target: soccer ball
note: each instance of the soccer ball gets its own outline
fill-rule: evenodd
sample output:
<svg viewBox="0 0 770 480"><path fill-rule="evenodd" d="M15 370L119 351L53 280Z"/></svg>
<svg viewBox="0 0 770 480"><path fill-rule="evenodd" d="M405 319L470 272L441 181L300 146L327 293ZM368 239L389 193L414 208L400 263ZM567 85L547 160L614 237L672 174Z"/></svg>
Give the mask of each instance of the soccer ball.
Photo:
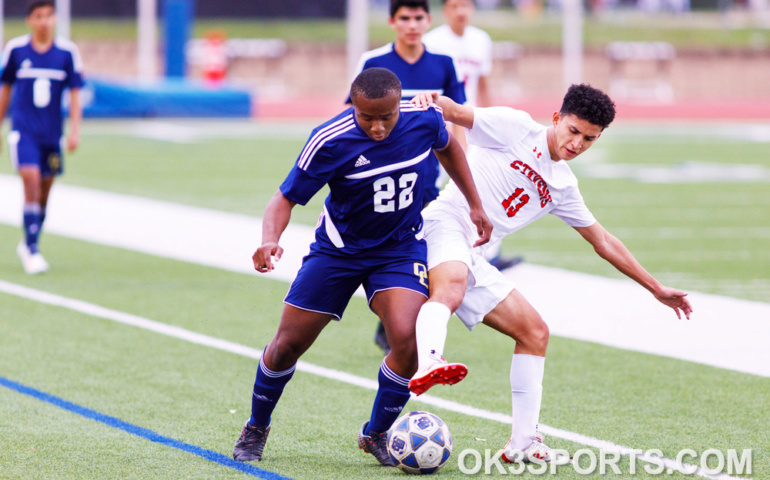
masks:
<svg viewBox="0 0 770 480"><path fill-rule="evenodd" d="M447 462L452 450L452 440L450 432L446 424L438 417L432 413L421 411L415 411L402 416L393 425L388 434L387 445L390 456L397 467L406 473L417 474L430 474L436 472Z"/></svg>

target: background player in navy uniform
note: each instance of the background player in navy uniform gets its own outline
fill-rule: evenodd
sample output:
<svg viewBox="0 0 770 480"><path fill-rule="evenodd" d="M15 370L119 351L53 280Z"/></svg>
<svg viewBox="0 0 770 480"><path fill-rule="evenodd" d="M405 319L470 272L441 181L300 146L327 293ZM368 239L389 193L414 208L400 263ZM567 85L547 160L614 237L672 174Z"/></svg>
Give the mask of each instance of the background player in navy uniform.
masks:
<svg viewBox="0 0 770 480"><path fill-rule="evenodd" d="M401 82L403 100L409 100L425 89L439 91L459 104L464 104L466 100L464 86L458 79L453 60L449 56L434 54L426 50L421 39L431 25L428 0L392 0L390 4L390 16L388 22L396 34L396 41L363 54L357 67L356 75L365 69L375 67L385 68L393 72ZM424 200L426 204L438 196L439 187L436 183L439 175L439 163L432 154L426 165L428 175L425 187Z"/></svg>
<svg viewBox="0 0 770 480"><path fill-rule="evenodd" d="M49 193L55 177L64 171L60 142L62 135L61 99L64 89L70 88L70 132L66 141L67 151L72 152L78 147L80 121L82 114L78 91L82 86L82 62L76 46L72 42L54 37L56 21L54 0L34 0L28 4L26 21L32 33L9 41L3 53L0 95L0 120L5 117L11 98L11 90L13 85L12 126L8 139L11 159L23 180L25 199L23 217L25 239L18 245L17 252L27 273L33 274L47 271L49 266L38 249L38 239L45 216Z"/></svg>
<svg viewBox="0 0 770 480"><path fill-rule="evenodd" d="M402 98L408 100L425 89L439 91L459 104L464 104L466 100L464 85L459 80L453 61L450 56L434 54L426 50L423 40L423 36L431 26L431 19L428 0L391 0L388 24L397 33L395 41L377 49L364 53L359 61L356 74L367 68L378 67L386 68L396 74L402 85ZM425 164L426 172L424 199L425 204L438 197L440 172L438 160L432 154ZM380 324L375 334L375 341L387 354L390 349L384 327Z"/></svg>
<svg viewBox="0 0 770 480"><path fill-rule="evenodd" d="M401 100L401 87L397 76L383 68L371 68L358 75L350 88L353 107L315 129L293 168L269 203L263 219L262 244L252 257L257 271L270 272L283 251L278 242L289 221L293 206L308 202L325 184L330 187L313 244L287 294L278 330L259 361L252 399L252 414L235 446L233 456L240 461L260 460L270 427L270 416L299 359L331 320L340 319L354 291L363 284L371 310L383 321L394 348L381 363L378 389L369 421L363 423L358 435L359 447L385 465L392 465L386 446L386 433L409 399L408 381L416 369L415 317L428 295L425 266L427 251L422 235L424 164L430 152L437 151L442 163L471 205L470 218L480 234L479 245L488 241L491 232L463 152L457 141L447 131L440 110L424 110Z"/></svg>

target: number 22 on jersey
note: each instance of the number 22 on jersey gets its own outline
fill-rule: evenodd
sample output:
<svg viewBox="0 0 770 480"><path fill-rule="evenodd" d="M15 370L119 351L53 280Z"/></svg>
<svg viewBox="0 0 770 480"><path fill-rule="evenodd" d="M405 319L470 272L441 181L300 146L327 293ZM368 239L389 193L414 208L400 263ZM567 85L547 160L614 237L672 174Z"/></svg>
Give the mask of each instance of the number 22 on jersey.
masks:
<svg viewBox="0 0 770 480"><path fill-rule="evenodd" d="M397 192L395 179L391 177L382 177L375 181L373 185L374 189L374 211L379 213L394 212L396 209L396 201L395 197ZM413 190L419 175L413 171L400 176L398 180L398 187L400 190L398 197L398 210L406 208L413 203L414 195Z"/></svg>

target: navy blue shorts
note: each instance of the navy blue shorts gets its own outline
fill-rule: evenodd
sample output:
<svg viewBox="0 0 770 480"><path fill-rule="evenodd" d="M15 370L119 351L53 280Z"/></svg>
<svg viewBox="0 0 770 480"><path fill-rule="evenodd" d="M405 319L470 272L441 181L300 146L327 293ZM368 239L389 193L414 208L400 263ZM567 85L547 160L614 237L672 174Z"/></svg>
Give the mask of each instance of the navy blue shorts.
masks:
<svg viewBox="0 0 770 480"><path fill-rule="evenodd" d="M340 320L350 299L359 286L363 285L369 304L376 292L393 288L404 288L418 292L428 298L428 284L426 263L427 249L425 240L411 240L391 249L366 252L353 255L340 254L318 247L318 242L312 243L310 253L303 259L303 263L285 298L285 303L306 310L334 315Z"/></svg>
<svg viewBox="0 0 770 480"><path fill-rule="evenodd" d="M17 131L11 131L8 136L11 160L15 169L30 166L39 168L42 177L48 177L62 174L63 170L63 161L61 153L61 147L58 142L48 143L42 143L28 135L24 135Z"/></svg>

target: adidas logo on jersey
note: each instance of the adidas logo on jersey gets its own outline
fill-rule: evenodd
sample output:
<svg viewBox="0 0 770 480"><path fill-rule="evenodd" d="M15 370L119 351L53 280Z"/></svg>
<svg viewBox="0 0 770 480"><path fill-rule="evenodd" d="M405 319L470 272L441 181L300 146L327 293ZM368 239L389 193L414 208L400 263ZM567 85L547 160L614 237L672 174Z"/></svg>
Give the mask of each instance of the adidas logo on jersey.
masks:
<svg viewBox="0 0 770 480"><path fill-rule="evenodd" d="M371 162L362 155L357 159L357 160L354 166L357 167L366 166L364 165L369 165Z"/></svg>

